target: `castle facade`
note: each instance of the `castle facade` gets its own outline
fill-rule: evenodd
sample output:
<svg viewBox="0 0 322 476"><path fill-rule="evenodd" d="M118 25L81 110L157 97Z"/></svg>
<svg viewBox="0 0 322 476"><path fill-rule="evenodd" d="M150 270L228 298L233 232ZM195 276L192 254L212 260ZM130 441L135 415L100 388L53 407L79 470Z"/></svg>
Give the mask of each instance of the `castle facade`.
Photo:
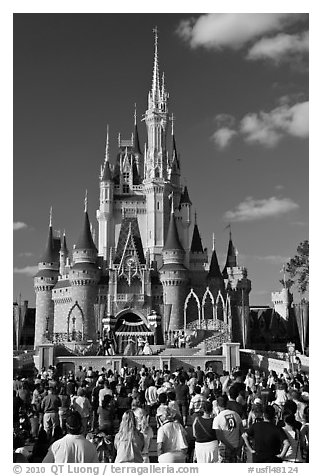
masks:
<svg viewBox="0 0 322 476"><path fill-rule="evenodd" d="M48 342L95 342L107 332L114 341L118 353L122 352L130 337L136 342L142 337L155 344L166 344L173 332L198 328L217 329L225 327L228 333L227 338L246 347L248 338L249 296L251 285L246 269L238 265L237 252L230 233L225 267L220 270L214 242L211 256L204 247L196 218L192 213L192 206L187 187L182 184L181 173L185 161L178 153L172 118L169 112L169 99L164 76L159 74L158 35L155 31L152 85L149 92L144 119L146 126L146 145L142 151L135 111L133 133L130 139L118 138L118 151L116 160L112 162L110 155L109 133L107 129L105 157L101 167L99 183L99 202L96 216L98 224L97 241L91 229L86 197L83 222L78 241L72 250L68 250L66 236L58 237L54 235L51 216L45 251L38 265L38 272L34 279L36 304L35 347Z"/></svg>

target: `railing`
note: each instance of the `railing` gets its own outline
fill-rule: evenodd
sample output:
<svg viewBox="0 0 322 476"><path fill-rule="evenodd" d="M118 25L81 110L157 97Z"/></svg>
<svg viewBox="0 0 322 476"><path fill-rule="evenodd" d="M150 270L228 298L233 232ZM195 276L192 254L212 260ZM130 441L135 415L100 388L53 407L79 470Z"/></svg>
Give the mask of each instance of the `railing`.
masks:
<svg viewBox="0 0 322 476"><path fill-rule="evenodd" d="M187 329L192 330L207 330L224 331L228 331L229 327L228 324L227 324L222 321L218 319L212 320L214 319L204 319L199 325L199 320L196 320L191 322L186 325Z"/></svg>
<svg viewBox="0 0 322 476"><path fill-rule="evenodd" d="M230 340L230 336L228 332L223 332L223 333L209 337L204 341L205 347L205 353L210 352L215 350L222 346L225 342L229 342Z"/></svg>

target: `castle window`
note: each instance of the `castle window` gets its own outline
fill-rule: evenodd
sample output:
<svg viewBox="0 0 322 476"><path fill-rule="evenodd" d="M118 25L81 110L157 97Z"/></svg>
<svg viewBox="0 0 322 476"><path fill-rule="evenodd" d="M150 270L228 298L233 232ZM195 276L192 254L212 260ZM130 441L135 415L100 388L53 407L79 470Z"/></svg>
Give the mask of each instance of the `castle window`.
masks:
<svg viewBox="0 0 322 476"><path fill-rule="evenodd" d="M125 184L123 186L123 193L129 193L129 185Z"/></svg>
<svg viewBox="0 0 322 476"><path fill-rule="evenodd" d="M160 210L160 203L158 200L157 205L157 210Z"/></svg>
<svg viewBox="0 0 322 476"><path fill-rule="evenodd" d="M123 175L123 182L124 182L128 183L129 181L130 176L129 172L124 172Z"/></svg>

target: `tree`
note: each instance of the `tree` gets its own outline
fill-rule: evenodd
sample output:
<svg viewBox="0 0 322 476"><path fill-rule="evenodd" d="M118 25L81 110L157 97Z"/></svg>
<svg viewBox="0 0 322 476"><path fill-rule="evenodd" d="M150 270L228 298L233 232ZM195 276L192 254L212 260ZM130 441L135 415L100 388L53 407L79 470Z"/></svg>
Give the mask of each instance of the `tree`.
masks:
<svg viewBox="0 0 322 476"><path fill-rule="evenodd" d="M308 290L309 282L309 240L304 240L306 241L301 242L297 248L297 253L286 265L285 270L289 278L286 282L289 288L296 283L297 289L302 296ZM284 281L281 282L284 284Z"/></svg>

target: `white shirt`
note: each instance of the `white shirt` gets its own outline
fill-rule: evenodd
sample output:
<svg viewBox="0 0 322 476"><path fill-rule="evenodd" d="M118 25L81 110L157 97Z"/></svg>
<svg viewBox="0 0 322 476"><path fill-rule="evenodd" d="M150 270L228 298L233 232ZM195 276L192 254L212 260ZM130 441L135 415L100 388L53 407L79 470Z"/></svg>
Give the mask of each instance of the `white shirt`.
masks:
<svg viewBox="0 0 322 476"><path fill-rule="evenodd" d="M53 443L49 449L47 454L42 463L98 463L98 457L96 447L82 435L77 435L67 434L62 438Z"/></svg>
<svg viewBox="0 0 322 476"><path fill-rule="evenodd" d="M168 422L164 424L158 429L157 436L157 443L162 443L162 453L166 453L170 452L183 450L188 447L184 428L182 426L178 421L174 421L172 422Z"/></svg>
<svg viewBox="0 0 322 476"><path fill-rule="evenodd" d="M213 429L217 430L221 430L222 434L227 441L235 448L239 447L240 438L242 431L242 421L238 413L231 410L227 409L222 411L213 419ZM220 434L218 434L218 439L220 439ZM222 441L219 445L222 446Z"/></svg>

